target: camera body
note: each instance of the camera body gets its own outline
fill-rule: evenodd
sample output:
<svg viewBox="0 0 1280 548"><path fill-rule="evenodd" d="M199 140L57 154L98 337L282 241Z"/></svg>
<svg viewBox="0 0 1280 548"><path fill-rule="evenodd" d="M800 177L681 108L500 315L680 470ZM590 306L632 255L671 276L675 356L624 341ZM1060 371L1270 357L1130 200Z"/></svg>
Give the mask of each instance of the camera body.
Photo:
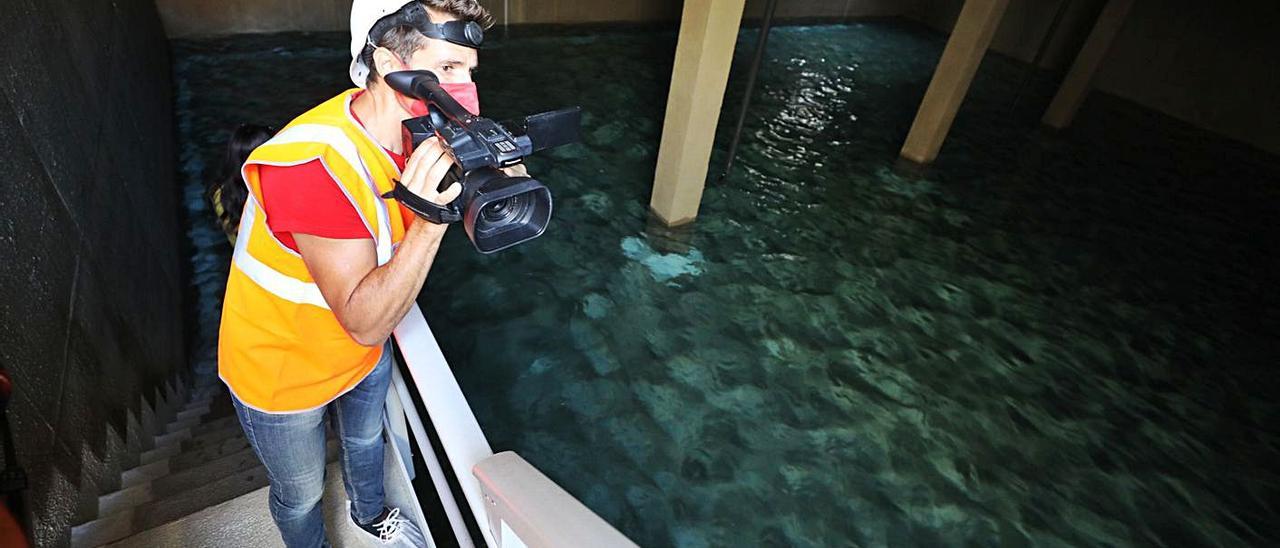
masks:
<svg viewBox="0 0 1280 548"><path fill-rule="evenodd" d="M520 163L525 156L534 152L528 135L516 136L501 125L489 119L467 114L467 120L453 121L438 112L415 118L403 122L406 143L414 148L430 136L439 136L463 172L485 167L502 168Z"/></svg>
<svg viewBox="0 0 1280 548"><path fill-rule="evenodd" d="M413 194L399 184L391 195L429 221L439 223L462 222L469 238L481 253L492 253L535 238L544 232L552 214L552 197L549 189L535 178L507 176L501 169L521 163L524 157L536 151L577 141L580 124L580 109L576 107L529 116L521 121L504 125L468 112L441 88L435 75L429 71L398 71L383 77L395 91L425 101L428 115L403 121L406 155L431 136L437 136L456 162L455 169L441 183L442 190L456 181L462 184L462 193L447 206L439 206Z"/></svg>

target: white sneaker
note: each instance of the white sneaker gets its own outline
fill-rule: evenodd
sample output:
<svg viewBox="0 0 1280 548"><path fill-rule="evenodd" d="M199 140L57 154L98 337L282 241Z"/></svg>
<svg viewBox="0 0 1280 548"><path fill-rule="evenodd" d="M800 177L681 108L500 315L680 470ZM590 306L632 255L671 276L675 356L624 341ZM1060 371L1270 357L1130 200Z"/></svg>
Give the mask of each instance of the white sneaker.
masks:
<svg viewBox="0 0 1280 548"><path fill-rule="evenodd" d="M370 524L363 525L356 521L351 512L351 504L348 500L348 513L353 524L378 546L413 548L427 548L427 543L424 536L415 524L402 516L399 508L384 508L381 514Z"/></svg>

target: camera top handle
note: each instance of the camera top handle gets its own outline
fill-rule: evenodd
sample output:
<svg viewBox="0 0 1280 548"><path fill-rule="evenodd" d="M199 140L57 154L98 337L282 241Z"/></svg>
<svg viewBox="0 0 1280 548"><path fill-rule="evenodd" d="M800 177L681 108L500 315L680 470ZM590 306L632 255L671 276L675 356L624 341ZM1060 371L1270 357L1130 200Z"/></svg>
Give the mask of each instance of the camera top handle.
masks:
<svg viewBox="0 0 1280 548"><path fill-rule="evenodd" d="M439 81L435 74L426 70L406 70L389 73L384 78L385 82L394 90L407 96L416 98L436 107L436 111L432 113L433 123L439 126L446 124L449 119L463 123L469 118L475 117L455 100L439 85Z"/></svg>
<svg viewBox="0 0 1280 548"><path fill-rule="evenodd" d="M534 148L528 136L516 136L492 120L471 114L447 93L440 85L437 77L429 71L422 70L394 71L383 78L391 87L402 94L422 100L427 104L432 128L451 154L464 173L483 167L500 168L518 164L524 156L533 152Z"/></svg>

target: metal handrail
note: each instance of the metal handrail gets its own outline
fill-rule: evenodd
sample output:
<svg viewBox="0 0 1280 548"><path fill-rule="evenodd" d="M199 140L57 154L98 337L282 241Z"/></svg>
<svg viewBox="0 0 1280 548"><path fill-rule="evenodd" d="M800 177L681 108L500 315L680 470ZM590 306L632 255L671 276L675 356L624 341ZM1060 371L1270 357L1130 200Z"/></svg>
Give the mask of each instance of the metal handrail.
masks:
<svg viewBox="0 0 1280 548"><path fill-rule="evenodd" d="M407 425L417 445L423 452L422 456L428 472L455 537L461 548L474 548L474 543L458 504L450 487L443 468L431 447L425 426L413 405L409 389L398 369L393 371L392 387L394 391L393 395L402 403L403 413L407 420ZM407 453L408 449L407 435L398 444L402 452L402 459L411 466L413 461ZM413 476L411 469L410 474L411 480Z"/></svg>
<svg viewBox="0 0 1280 548"><path fill-rule="evenodd" d="M427 431L412 402L407 381L411 380L419 395L465 497L465 504L478 523L487 523L483 494L477 481L469 481L471 467L494 454L442 353L419 306L415 303L394 332L409 378L405 379L398 371L394 373L393 379L415 440L421 451L454 533L460 545L469 548L475 544L468 531L458 503L449 487L442 467L432 450ZM491 532L482 525L481 530L486 546L497 546Z"/></svg>

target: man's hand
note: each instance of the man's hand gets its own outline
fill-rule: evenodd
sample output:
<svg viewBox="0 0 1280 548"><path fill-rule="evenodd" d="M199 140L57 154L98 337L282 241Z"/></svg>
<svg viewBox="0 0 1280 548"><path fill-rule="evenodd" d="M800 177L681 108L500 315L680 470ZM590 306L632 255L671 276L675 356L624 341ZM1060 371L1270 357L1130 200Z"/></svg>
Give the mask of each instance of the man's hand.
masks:
<svg viewBox="0 0 1280 548"><path fill-rule="evenodd" d="M529 177L528 171L524 163L520 163L506 168L502 168L502 171L507 175L513 177Z"/></svg>
<svg viewBox="0 0 1280 548"><path fill-rule="evenodd" d="M416 149L408 160L400 182L413 193L439 205L447 205L459 196L462 186L456 182L442 192L438 191L439 184L455 163L437 137L431 137L425 141Z"/></svg>

